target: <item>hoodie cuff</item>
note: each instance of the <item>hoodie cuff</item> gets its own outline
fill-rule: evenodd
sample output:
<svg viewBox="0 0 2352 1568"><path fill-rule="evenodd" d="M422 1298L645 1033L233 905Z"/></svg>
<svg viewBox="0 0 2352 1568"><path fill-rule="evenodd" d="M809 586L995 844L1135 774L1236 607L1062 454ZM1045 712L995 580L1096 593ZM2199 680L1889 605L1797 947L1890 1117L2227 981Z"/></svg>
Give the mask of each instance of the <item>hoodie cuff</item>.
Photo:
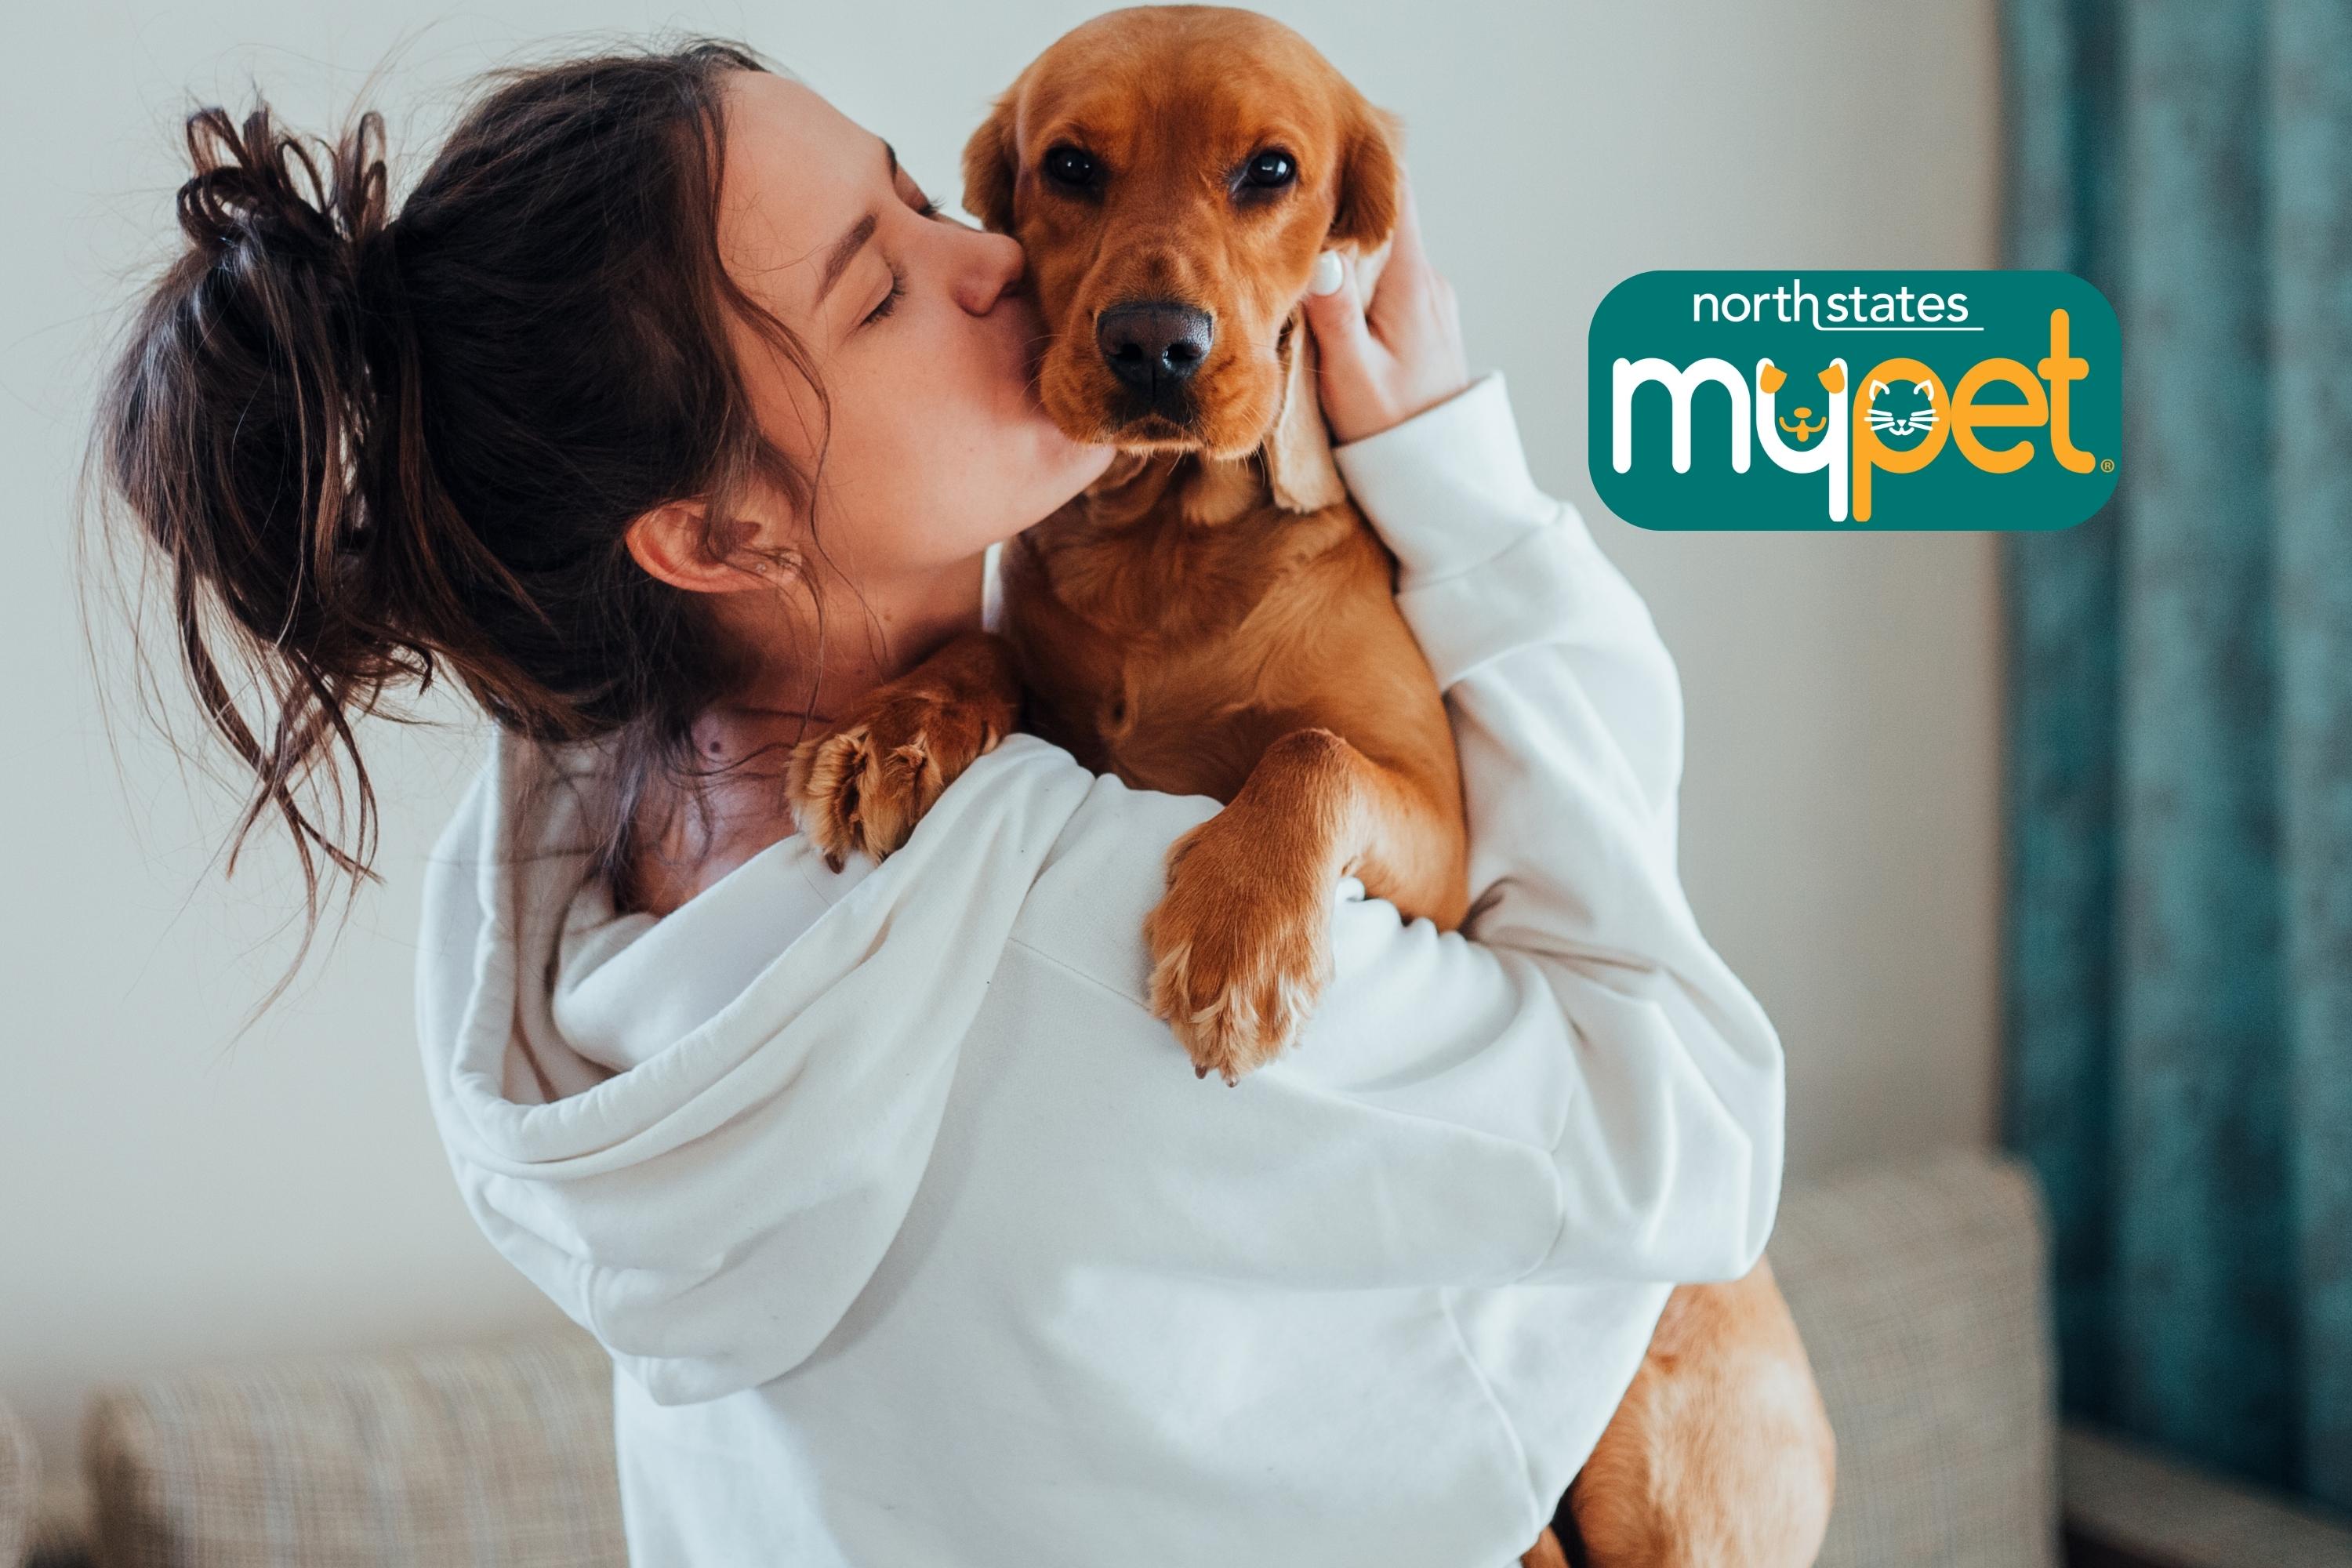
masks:
<svg viewBox="0 0 2352 1568"><path fill-rule="evenodd" d="M1457 574L1497 556L1535 529L1575 514L1538 488L1528 469L1502 371L1494 369L1451 397L1379 434L1334 447L1334 459L1354 500L1374 524L1400 563L1400 590Z"/></svg>

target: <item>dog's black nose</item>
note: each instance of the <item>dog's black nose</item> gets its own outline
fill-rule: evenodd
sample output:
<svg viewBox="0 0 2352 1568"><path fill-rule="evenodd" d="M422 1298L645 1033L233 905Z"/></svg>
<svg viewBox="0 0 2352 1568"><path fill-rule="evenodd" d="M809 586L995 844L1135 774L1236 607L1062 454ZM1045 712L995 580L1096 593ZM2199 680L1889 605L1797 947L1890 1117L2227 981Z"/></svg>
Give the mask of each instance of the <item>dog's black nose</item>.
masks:
<svg viewBox="0 0 2352 1568"><path fill-rule="evenodd" d="M1192 375L1209 352L1213 338L1212 319L1206 311L1165 300L1124 303L1103 310L1097 320L1097 344L1112 372L1126 384L1150 393L1184 383Z"/></svg>

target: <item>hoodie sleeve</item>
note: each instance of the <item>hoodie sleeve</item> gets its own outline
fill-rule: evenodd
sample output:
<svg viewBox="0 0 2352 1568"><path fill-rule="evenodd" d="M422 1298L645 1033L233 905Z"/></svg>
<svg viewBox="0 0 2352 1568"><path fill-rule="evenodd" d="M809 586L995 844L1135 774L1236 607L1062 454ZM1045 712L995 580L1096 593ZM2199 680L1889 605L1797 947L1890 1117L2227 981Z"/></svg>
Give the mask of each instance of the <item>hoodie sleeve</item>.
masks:
<svg viewBox="0 0 2352 1568"><path fill-rule="evenodd" d="M1460 753L1470 832L1472 912L1461 936L1401 921L1383 902L1342 903L1335 933L1335 976L1301 1048L1263 1070L1366 1105L1447 1125L1458 1171L1480 1168L1497 1181L1453 1192L1455 1208L1510 1206L1521 1278L1728 1279L1746 1273L1762 1252L1775 1215L1782 1162L1783 1063L1779 1039L1761 1008L1701 935L1677 878L1675 835L1683 719L1676 671L1639 595L1597 547L1575 510L1535 487L1498 372L1391 430L1336 450L1352 493L1399 560L1399 600L1444 689Z"/></svg>

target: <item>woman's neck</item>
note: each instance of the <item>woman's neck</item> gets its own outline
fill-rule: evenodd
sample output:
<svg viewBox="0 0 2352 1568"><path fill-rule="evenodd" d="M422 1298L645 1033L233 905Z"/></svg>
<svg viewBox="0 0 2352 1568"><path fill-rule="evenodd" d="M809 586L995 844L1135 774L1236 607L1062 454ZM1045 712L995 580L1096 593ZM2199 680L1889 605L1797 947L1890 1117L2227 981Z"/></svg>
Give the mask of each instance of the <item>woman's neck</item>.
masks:
<svg viewBox="0 0 2352 1568"><path fill-rule="evenodd" d="M752 643L765 653L763 667L749 689L724 707L751 715L774 715L775 721L814 732L840 721L877 687L906 674L951 637L981 626L983 603L983 552L937 570L892 583L855 587L838 579L824 588L822 616L800 613L790 628L771 624Z"/></svg>
<svg viewBox="0 0 2352 1568"><path fill-rule="evenodd" d="M637 814L643 835L620 893L625 906L659 915L667 913L757 853L797 830L782 786L793 746L840 721L877 687L906 673L949 638L982 625L983 555L974 555L920 581L854 595L845 590L829 594L823 638L788 618L781 604L737 605L729 631L773 654L749 689L705 710L694 726L693 742L702 767L717 775L703 785L703 812L687 810L675 785L651 790Z"/></svg>

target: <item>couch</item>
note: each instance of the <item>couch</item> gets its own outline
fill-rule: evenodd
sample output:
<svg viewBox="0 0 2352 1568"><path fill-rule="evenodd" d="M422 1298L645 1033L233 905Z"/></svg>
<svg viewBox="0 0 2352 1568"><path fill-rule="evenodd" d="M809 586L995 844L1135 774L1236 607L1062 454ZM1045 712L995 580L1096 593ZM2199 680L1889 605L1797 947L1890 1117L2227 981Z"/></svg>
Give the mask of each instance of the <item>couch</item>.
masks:
<svg viewBox="0 0 2352 1568"><path fill-rule="evenodd" d="M2352 1530L2271 1497L2185 1470L2092 1432L2063 1431L2055 1416L2039 1209L2032 1183L2017 1166L1986 1155L1958 1154L1790 1191L1770 1251L1777 1275L1805 1335L1840 1443L1840 1484L1822 1568L2352 1568ZM89 1413L84 1459L93 1511L86 1541L53 1542L41 1568L79 1562L103 1568L623 1568L610 1420L609 1363L589 1340L569 1337L207 1370L127 1384L99 1394ZM0 1568L17 1568L30 1490L28 1449L0 1419Z"/></svg>

